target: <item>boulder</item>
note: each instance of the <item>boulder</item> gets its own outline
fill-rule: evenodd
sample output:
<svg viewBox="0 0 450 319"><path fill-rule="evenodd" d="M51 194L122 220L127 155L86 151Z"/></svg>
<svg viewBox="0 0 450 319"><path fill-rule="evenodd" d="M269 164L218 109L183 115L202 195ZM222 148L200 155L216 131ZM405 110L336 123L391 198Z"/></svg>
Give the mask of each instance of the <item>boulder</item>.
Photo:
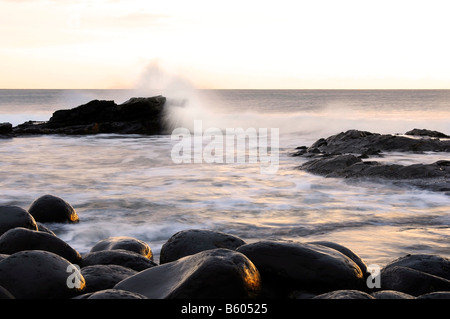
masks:
<svg viewBox="0 0 450 319"><path fill-rule="evenodd" d="M5 299L15 299L15 298L8 290L1 286L0 287L0 300Z"/></svg>
<svg viewBox="0 0 450 319"><path fill-rule="evenodd" d="M107 250L92 252L82 256L81 267L85 267L95 265L118 265L133 269L133 270L140 271L156 266L156 263L145 257L140 254L131 251L127 251L122 249L118 249L114 250Z"/></svg>
<svg viewBox="0 0 450 319"><path fill-rule="evenodd" d="M313 299L375 299L375 298L367 293L361 291L355 290L336 290L338 291L333 291L322 294L319 295L312 298Z"/></svg>
<svg viewBox="0 0 450 319"><path fill-rule="evenodd" d="M176 233L162 246L160 254L160 262L161 264L173 261L186 256L195 254L202 251L219 248L225 248L233 250L240 246L246 244L243 240L233 235L215 231L192 229L190 230L184 230Z"/></svg>
<svg viewBox="0 0 450 319"><path fill-rule="evenodd" d="M135 252L144 256L152 260L153 260L152 250L148 244L141 240L132 237L124 236L115 236L117 237L112 237L102 240L96 244L91 248L90 252L93 252L105 250L112 250L121 249Z"/></svg>
<svg viewBox="0 0 450 319"><path fill-rule="evenodd" d="M413 299L417 298L413 296L402 292L391 290L380 290L382 291L377 291L370 294L376 299Z"/></svg>
<svg viewBox="0 0 450 319"><path fill-rule="evenodd" d="M52 252L68 260L69 262L77 264L81 261L81 255L74 249L61 239L53 235L43 232L36 231L23 228L14 228L6 232L0 236L0 253L7 254L13 254L20 251L29 250L42 250Z"/></svg>
<svg viewBox="0 0 450 319"><path fill-rule="evenodd" d="M25 210L19 207L15 206L0 206L0 235L13 228L21 227L33 230L37 230L38 228L35 220L32 215Z"/></svg>
<svg viewBox="0 0 450 319"><path fill-rule="evenodd" d="M391 266L382 269L380 274L381 282L381 288L384 290L393 290L402 292L413 296L417 296L433 292L450 290L450 280L417 270L401 266Z"/></svg>
<svg viewBox="0 0 450 319"><path fill-rule="evenodd" d="M356 263L348 257L335 249L316 244L283 242L263 241L247 244L240 247L235 251L240 252L247 256L255 265L260 272L265 292L269 292L276 297L286 296L291 292L297 290L304 290L318 293L342 289L359 289L364 287L365 283L362 271Z"/></svg>
<svg viewBox="0 0 450 319"><path fill-rule="evenodd" d="M53 222L62 223L66 222L71 223L75 223L79 221L79 218L74 208L67 202L63 199L53 195L44 195L35 200L31 205L28 211L34 218L37 222Z"/></svg>
<svg viewBox="0 0 450 319"><path fill-rule="evenodd" d="M220 248L201 252L181 258L175 261L166 263L141 272L118 283L115 288L141 294L151 299L192 299L196 298L205 299L244 299L257 297L261 287L260 275L258 271L250 260L242 254L228 249Z"/></svg>
<svg viewBox="0 0 450 319"><path fill-rule="evenodd" d="M450 259L442 256L437 255L425 254L409 254L402 257L396 259L385 266L384 269L388 269L390 267L399 266L406 267L417 270L450 280Z"/></svg>
<svg viewBox="0 0 450 319"><path fill-rule="evenodd" d="M344 246L334 242L324 241L315 241L309 243L314 244L322 245L327 247L332 248L340 252L348 257L356 263L362 271L363 275L367 274L367 267L365 263L358 255L348 248Z"/></svg>
<svg viewBox="0 0 450 319"><path fill-rule="evenodd" d="M81 269L81 273L85 279L86 283L86 287L85 291L86 293L99 291L112 288L119 282L137 273L137 271L122 266L116 265L95 265L91 266L88 266Z"/></svg>
<svg viewBox="0 0 450 319"><path fill-rule="evenodd" d="M105 299L109 300L118 299L147 299L145 296L135 293L128 291L121 290L117 289L104 289L106 290L96 291L98 292L84 294L76 297L73 299Z"/></svg>
<svg viewBox="0 0 450 319"><path fill-rule="evenodd" d="M39 222L36 222L38 229L39 232L43 232L56 236L56 235L53 231L43 224Z"/></svg>
<svg viewBox="0 0 450 319"><path fill-rule="evenodd" d="M71 298L81 293L85 287L85 281L81 274L71 263L62 257L50 252L37 250L16 252L0 262L0 285L6 289L17 299L52 299ZM75 284L71 286L72 280Z"/></svg>

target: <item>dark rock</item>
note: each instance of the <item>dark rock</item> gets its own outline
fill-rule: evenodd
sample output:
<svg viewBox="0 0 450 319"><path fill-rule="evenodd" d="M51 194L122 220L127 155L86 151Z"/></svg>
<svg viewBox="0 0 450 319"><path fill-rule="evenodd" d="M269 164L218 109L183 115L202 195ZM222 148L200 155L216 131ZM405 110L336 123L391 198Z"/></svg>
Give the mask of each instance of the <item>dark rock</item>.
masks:
<svg viewBox="0 0 450 319"><path fill-rule="evenodd" d="M322 245L327 247L332 248L340 252L348 257L356 263L361 270L364 276L367 272L367 267L364 261L356 254L351 250L348 248L337 243L326 241L316 241L314 242L310 242L311 244L315 244Z"/></svg>
<svg viewBox="0 0 450 319"><path fill-rule="evenodd" d="M225 248L233 250L240 246L246 244L243 240L235 236L216 231L206 230L199 230L194 229L188 230L181 231L175 234L162 246L160 254L160 264L173 261L185 256L192 255L199 252L211 249L221 248Z"/></svg>
<svg viewBox="0 0 450 319"><path fill-rule="evenodd" d="M145 257L140 254L130 251L119 249L116 250L106 250L88 253L82 257L81 267L85 267L95 265L119 265L125 267L130 268L137 271L140 271L156 266L156 263Z"/></svg>
<svg viewBox="0 0 450 319"><path fill-rule="evenodd" d="M109 300L118 299L147 299L146 297L140 294L134 293L133 292L116 289L104 289L106 290L98 291L93 293L89 293L79 296L78 296L73 299L105 299Z"/></svg>
<svg viewBox="0 0 450 319"><path fill-rule="evenodd" d="M0 287L0 300L5 299L15 299L15 298L8 290L1 286Z"/></svg>
<svg viewBox="0 0 450 319"><path fill-rule="evenodd" d="M98 291L112 288L119 282L137 273L137 271L122 266L116 265L95 265L91 266L88 266L81 269L81 273L85 279L86 283L86 287L85 291L86 293Z"/></svg>
<svg viewBox="0 0 450 319"><path fill-rule="evenodd" d="M440 132L426 129L419 129L415 128L415 129L409 131L405 133L405 135L416 136L425 136L439 138L450 138L450 136Z"/></svg>
<svg viewBox="0 0 450 319"><path fill-rule="evenodd" d="M28 211L34 218L37 222L54 222L65 223L63 222L75 223L79 221L79 218L74 208L67 202L61 198L53 195L44 195L35 200L31 205Z"/></svg>
<svg viewBox="0 0 450 319"><path fill-rule="evenodd" d="M322 294L314 297L313 299L375 299L374 297L364 292L356 290L336 290L338 291L333 291Z"/></svg>
<svg viewBox="0 0 450 319"><path fill-rule="evenodd" d="M115 237L111 237L103 240L94 245L89 252L93 252L105 250L112 250L121 249L135 252L144 256L152 260L153 260L152 250L148 244L141 240L135 238L124 236L119 236Z"/></svg>
<svg viewBox="0 0 450 319"><path fill-rule="evenodd" d="M0 206L0 235L13 228L22 227L33 230L38 230L37 225L35 220L32 215L25 210L19 207L15 206Z"/></svg>
<svg viewBox="0 0 450 319"><path fill-rule="evenodd" d="M371 294L375 299L414 299L417 298L413 296L402 292L390 290L380 290L382 291L378 291Z"/></svg>
<svg viewBox="0 0 450 319"><path fill-rule="evenodd" d="M437 255L425 254L410 254L399 258L391 262L384 267L385 270L390 267L399 266L406 267L424 272L440 277L450 280L450 259L448 258Z"/></svg>
<svg viewBox="0 0 450 319"><path fill-rule="evenodd" d="M365 285L362 271L356 263L348 257L336 250L322 245L280 242L262 241L241 246L236 251L240 252L247 256L255 265L260 272L265 292L269 292L275 295L272 297L280 297L285 296L295 290L305 290L318 293L334 290L343 289L359 289Z"/></svg>
<svg viewBox="0 0 450 319"><path fill-rule="evenodd" d="M36 222L38 229L39 232L42 232L50 234L56 236L56 234L50 229L43 224L39 222Z"/></svg>
<svg viewBox="0 0 450 319"><path fill-rule="evenodd" d="M22 251L12 255L0 262L0 285L7 289L16 299L53 299L70 298L81 293L85 286L85 281L81 274L75 269L69 261L51 252L36 250L30 251ZM75 277L79 280L79 284L70 288L68 284L71 275Z"/></svg>
<svg viewBox="0 0 450 319"><path fill-rule="evenodd" d="M422 295L418 296L417 299L450 299L450 291L437 291L439 292L435 292Z"/></svg>
<svg viewBox="0 0 450 319"><path fill-rule="evenodd" d="M141 272L117 284L115 288L139 293L151 299L180 299L187 298L222 299L226 298L241 299L253 298L257 296L260 290L260 277L258 271L250 260L242 254L228 249L218 248L197 253Z"/></svg>
<svg viewBox="0 0 450 319"><path fill-rule="evenodd" d="M11 123L7 123L7 122L5 123L0 123L0 135L8 135L12 133L12 129L13 127Z"/></svg>
<svg viewBox="0 0 450 319"><path fill-rule="evenodd" d="M1 254L0 252L0 262L10 256L8 255L10 254Z"/></svg>
<svg viewBox="0 0 450 319"><path fill-rule="evenodd" d="M450 290L450 280L436 276L417 270L400 266L390 266L381 270L381 288L385 290L393 290L403 292L415 296L417 296L432 292Z"/></svg>
<svg viewBox="0 0 450 319"><path fill-rule="evenodd" d="M13 128L13 133L17 135L32 134L57 134L80 135L106 133L129 134L162 134L164 131L164 111L165 97L159 96L144 98L132 98L122 104L118 105L113 101L95 100L89 102L72 109L64 110L59 110L53 113L48 122L26 122Z"/></svg>
<svg viewBox="0 0 450 319"><path fill-rule="evenodd" d="M9 254L13 254L20 251L29 250L42 250L52 252L66 259L72 263L79 263L81 260L81 255L64 241L53 235L47 233L21 228L15 228L9 230L0 236L0 253Z"/></svg>

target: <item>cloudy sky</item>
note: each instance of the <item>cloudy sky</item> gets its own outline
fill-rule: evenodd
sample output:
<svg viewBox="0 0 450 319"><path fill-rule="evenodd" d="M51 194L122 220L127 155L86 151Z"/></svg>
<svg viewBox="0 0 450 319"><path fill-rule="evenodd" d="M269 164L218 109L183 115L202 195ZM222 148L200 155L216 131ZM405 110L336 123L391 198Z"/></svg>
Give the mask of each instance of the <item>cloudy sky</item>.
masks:
<svg viewBox="0 0 450 319"><path fill-rule="evenodd" d="M130 88L149 67L157 65L168 72L186 78L199 88L268 88L281 89L338 88L450 88L450 43L448 36L450 29L450 2L446 0L407 1L395 0L361 1L339 0L278 1L229 0L225 1L181 0L81 0L0 0L0 88Z"/></svg>

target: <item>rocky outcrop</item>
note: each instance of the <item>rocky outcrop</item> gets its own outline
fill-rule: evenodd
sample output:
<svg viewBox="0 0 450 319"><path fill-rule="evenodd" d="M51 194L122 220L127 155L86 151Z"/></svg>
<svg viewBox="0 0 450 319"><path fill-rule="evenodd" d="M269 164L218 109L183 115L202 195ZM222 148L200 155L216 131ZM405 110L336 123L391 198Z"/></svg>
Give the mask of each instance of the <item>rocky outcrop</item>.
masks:
<svg viewBox="0 0 450 319"><path fill-rule="evenodd" d="M412 138L404 136L378 134L364 131L351 130L318 140L309 147L304 146L298 147L292 155L306 158L309 160L298 167L308 172L329 177L358 178L387 179L399 184L407 184L433 191L450 192L450 160L440 160L430 164L414 164L410 165L390 164L367 159L371 157L383 156L383 152L440 152L445 153L450 152L450 139L426 138ZM444 159L449 157L443 155Z"/></svg>
<svg viewBox="0 0 450 319"><path fill-rule="evenodd" d="M62 110L55 111L50 119L45 122L28 121L15 127L10 127L10 123L5 123L0 125L0 135L16 136L42 134L84 135L106 133L129 134L161 134L164 129L164 125L163 121L166 98L162 96L132 98L118 106L114 101L98 100L94 100L72 109Z"/></svg>

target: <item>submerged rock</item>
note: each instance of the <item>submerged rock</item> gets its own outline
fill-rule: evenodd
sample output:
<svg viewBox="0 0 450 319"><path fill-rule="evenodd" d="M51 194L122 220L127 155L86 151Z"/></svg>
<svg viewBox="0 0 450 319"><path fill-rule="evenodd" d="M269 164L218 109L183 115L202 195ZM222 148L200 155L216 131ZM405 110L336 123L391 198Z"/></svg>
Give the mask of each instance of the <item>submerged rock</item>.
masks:
<svg viewBox="0 0 450 319"><path fill-rule="evenodd" d="M167 99L162 96L156 96L145 98L133 98L119 105L113 101L95 100L89 102L72 109L55 111L49 121L45 122L37 122L29 121L15 127L11 130L15 135L38 134L56 134L79 135L106 133L129 134L161 134L164 129L164 105Z"/></svg>
<svg viewBox="0 0 450 319"><path fill-rule="evenodd" d="M192 229L190 230L184 230L175 234L162 246L160 254L160 264L170 262L189 255L192 255L199 252L211 249L221 248L225 248L233 250L240 246L246 244L243 240L233 235L215 231Z"/></svg>
<svg viewBox="0 0 450 319"><path fill-rule="evenodd" d="M53 195L44 195L35 200L31 205L28 211L34 218L37 222L57 222L62 223L66 222L71 223L75 223L79 221L79 218L74 208L67 202L63 199Z"/></svg>
<svg viewBox="0 0 450 319"><path fill-rule="evenodd" d="M261 282L259 273L253 264L245 255L228 249L218 248L197 253L141 272L118 283L115 288L141 294L151 299L181 299L185 298L194 299L198 298L213 299L221 299L225 298L239 299L254 298L259 294Z"/></svg>

